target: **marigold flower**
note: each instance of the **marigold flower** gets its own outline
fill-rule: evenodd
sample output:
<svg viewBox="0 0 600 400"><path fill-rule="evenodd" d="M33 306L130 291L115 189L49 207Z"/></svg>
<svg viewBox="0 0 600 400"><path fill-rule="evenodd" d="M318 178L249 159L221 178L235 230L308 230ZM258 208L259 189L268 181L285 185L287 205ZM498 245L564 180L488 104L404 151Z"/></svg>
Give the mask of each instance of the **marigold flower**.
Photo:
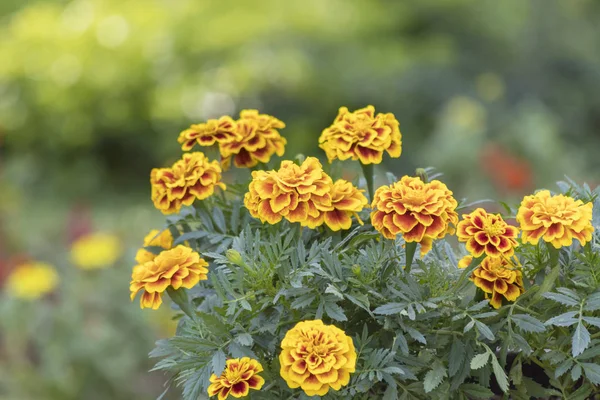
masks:
<svg viewBox="0 0 600 400"><path fill-rule="evenodd" d="M363 223L358 214L368 203L367 199L363 194L364 190L360 190L355 187L349 182L340 178L331 186L331 195L332 201L331 210L324 211L324 221L327 226L334 231L342 229L350 229L352 222L351 217L354 215L362 226Z"/></svg>
<svg viewBox="0 0 600 400"><path fill-rule="evenodd" d="M214 373L210 378L211 383L208 388L208 393L209 397L217 395L219 400L225 400L230 395L236 398L244 397L248 395L250 389L260 390L266 381L258 374L263 371L263 367L257 360L246 357L240 358L226 360L226 367L219 378Z"/></svg>
<svg viewBox="0 0 600 400"><path fill-rule="evenodd" d="M578 240L582 246L591 241L594 228L592 224L593 203L586 203L561 194L552 196L548 190L543 190L533 195L527 196L523 199L516 216L522 231L522 241L536 245L540 238L558 248L571 245L574 238Z"/></svg>
<svg viewBox="0 0 600 400"><path fill-rule="evenodd" d="M471 263L473 259L473 256L469 255L466 255L459 260L458 264L458 268L463 269L467 268Z"/></svg>
<svg viewBox="0 0 600 400"><path fill-rule="evenodd" d="M188 247L182 245L178 245L172 249L161 252L155 259L133 267L132 279L130 284L131 300L135 298L136 294L141 290L144 290L140 300L141 308L148 308L157 309L162 303L161 295L169 286L176 290L182 287L189 289L193 287L201 280L207 280L208 264L199 254Z"/></svg>
<svg viewBox="0 0 600 400"><path fill-rule="evenodd" d="M182 158L174 163L171 168L154 168L151 173L152 199L156 208L160 210L165 214L170 214L178 212L182 205L190 206L196 199L201 200L213 195L216 185L225 190L226 186L221 181L221 167L217 161L211 161L201 152L185 153Z"/></svg>
<svg viewBox="0 0 600 400"><path fill-rule="evenodd" d="M173 237L169 229L166 229L162 231L156 230L152 230L144 237L143 247L153 246L157 247L161 247L162 249L167 250L171 248L173 244ZM135 259L138 264L142 264L148 261L152 261L157 255L143 248L140 248L136 254Z"/></svg>
<svg viewBox="0 0 600 400"><path fill-rule="evenodd" d="M48 293L52 292L58 284L59 278L55 269L49 264L41 262L26 262L26 263L16 266L7 278L6 285L7 291L17 298L29 300L33 300L39 298Z"/></svg>
<svg viewBox="0 0 600 400"><path fill-rule="evenodd" d="M178 142L182 145L182 151L190 151L196 143L201 146L211 146L215 144L228 143L242 138L237 132L237 127L235 122L230 116L224 116L217 119L211 119L204 123L194 124L187 129L181 132L178 138Z"/></svg>
<svg viewBox="0 0 600 400"><path fill-rule="evenodd" d="M496 257L502 256L511 257L514 253L514 248L519 245L516 240L519 232L518 228L510 225L505 222L500 214L488 214L483 208L478 208L471 213L463 215L463 220L458 223L457 230L457 236L459 241L466 242L466 248L473 256L478 257L485 253L487 256Z"/></svg>
<svg viewBox="0 0 600 400"><path fill-rule="evenodd" d="M276 118L266 114L261 114L256 110L241 110L240 117L236 122L236 130L237 136L234 140L220 143L220 150L222 158L222 164L224 168L229 168L232 159L235 166L240 168L245 167L250 168L255 166L260 162L267 163L274 153L281 157L284 153L284 148L287 142L279 133L278 130L284 128L285 124Z"/></svg>
<svg viewBox="0 0 600 400"><path fill-rule="evenodd" d="M437 180L425 183L419 178L404 176L400 181L388 186L382 186L376 190L372 204L371 220L373 225L385 238L394 239L398 234L402 234L405 242L416 242L421 244L421 256L431 250L433 240L444 237L447 233L453 233L453 227L458 221L458 216L455 210L458 202L453 198L453 194L444 183Z"/></svg>
<svg viewBox="0 0 600 400"><path fill-rule="evenodd" d="M279 357L281 367L280 374L291 389L300 387L308 396L322 396L328 393L329 389L338 390L349 383L351 373L355 372L355 368L357 356L351 337L347 336L344 331L332 325L326 325L320 320L300 322L287 332L281 344L282 351Z"/></svg>
<svg viewBox="0 0 600 400"><path fill-rule="evenodd" d="M471 279L475 285L484 291L492 306L497 309L502 305L502 297L509 301L514 301L524 292L523 285L522 272L520 266L512 265L508 258L500 257L488 257L484 258L480 266L474 270Z"/></svg>
<svg viewBox="0 0 600 400"><path fill-rule="evenodd" d="M323 211L332 210L331 187L333 183L330 177L323 172L321 163L315 157L307 157L300 167L291 161L286 160L282 161L280 169L276 171L252 171L253 179L249 186L249 191L244 198L244 203L252 216L270 224L278 223L283 217L292 222L298 222L303 226L313 228L322 224L324 220Z"/></svg>
<svg viewBox="0 0 600 400"><path fill-rule="evenodd" d="M72 262L79 268L88 270L93 269L105 268L113 265L122 254L122 247L119 238L111 234L99 233L93 233L81 237L74 242L70 250Z"/></svg>
<svg viewBox="0 0 600 400"><path fill-rule="evenodd" d="M364 108L351 112L345 107L340 108L337 116L332 125L324 130L319 139L319 145L325 152L330 163L336 159L344 160L348 159L359 160L363 164L379 164L382 160L383 152L387 151L390 156L397 158L401 153L401 135L398 122L392 113L375 115L375 108L370 105Z"/></svg>

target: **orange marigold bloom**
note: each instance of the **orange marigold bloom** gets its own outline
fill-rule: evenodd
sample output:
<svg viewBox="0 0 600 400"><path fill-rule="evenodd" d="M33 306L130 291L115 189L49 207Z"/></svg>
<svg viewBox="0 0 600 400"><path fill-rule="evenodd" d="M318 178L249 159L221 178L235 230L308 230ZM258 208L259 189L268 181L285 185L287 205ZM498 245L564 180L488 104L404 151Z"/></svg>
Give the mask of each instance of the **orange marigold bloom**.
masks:
<svg viewBox="0 0 600 400"><path fill-rule="evenodd" d="M370 105L364 108L351 112L345 107L340 108L337 116L332 125L324 130L319 139L319 145L325 152L330 163L336 159L344 160L348 159L359 160L363 164L379 164L382 160L383 152L387 151L390 156L397 158L401 153L401 135L398 122L392 113L375 115L375 108Z"/></svg>
<svg viewBox="0 0 600 400"><path fill-rule="evenodd" d="M474 257L479 257L485 253L487 256L496 257L502 256L511 257L514 253L514 248L519 245L516 240L519 232L518 228L510 225L505 222L500 214L488 214L483 208L478 208L471 213L463 215L463 220L458 223L457 230L457 236L460 242L466 242L466 248Z"/></svg>
<svg viewBox="0 0 600 400"><path fill-rule="evenodd" d="M165 214L170 214L178 212L182 205L191 205L196 199L202 200L212 195L217 185L224 190L226 186L221 181L221 167L217 161L211 161L201 152L183 154L183 158L175 162L171 168L154 168L151 173L152 197L155 207Z"/></svg>
<svg viewBox="0 0 600 400"><path fill-rule="evenodd" d="M240 358L226 360L226 367L219 378L214 373L210 378L211 383L208 388L208 393L209 397L217 395L219 400L225 400L230 395L236 398L244 397L248 395L250 389L260 390L265 382L263 378L257 374L263 371L263 367L257 360L246 357Z"/></svg>
<svg viewBox="0 0 600 400"><path fill-rule="evenodd" d="M173 237L169 229L166 229L162 231L156 230L152 230L144 237L143 247L153 246L156 247L160 247L165 250L167 250L171 248L173 244ZM143 248L140 248L136 254L135 259L138 264L142 264L148 261L152 261L157 255Z"/></svg>
<svg viewBox="0 0 600 400"><path fill-rule="evenodd" d="M201 280L207 280L208 264L199 254L188 247L182 245L178 245L172 249L163 251L151 261L149 261L134 267L130 284L131 298L132 301L140 290L144 290L140 300L141 308L147 308L158 309L162 302L161 295L169 286L176 290L182 287L189 289L193 287Z"/></svg>
<svg viewBox="0 0 600 400"><path fill-rule="evenodd" d="M473 256L469 255L467 255L463 257L458 261L458 268L463 269L467 268L471 263L473 259Z"/></svg>
<svg viewBox="0 0 600 400"><path fill-rule="evenodd" d="M238 136L234 140L220 143L220 150L222 158L222 164L226 169L230 166L232 158L235 167L254 167L260 162L267 163L274 153L281 157L284 153L284 148L287 142L279 133L278 130L284 128L285 124L278 119L266 114L261 114L256 110L242 110L240 114L240 119L236 121L236 132Z"/></svg>
<svg viewBox="0 0 600 400"><path fill-rule="evenodd" d="M350 229L352 222L351 216L355 216L359 223L364 225L358 214L368 203L367 199L363 194L364 190L360 190L355 187L349 182L340 178L331 186L331 195L332 201L331 210L324 211L324 222L331 230L336 231L343 229Z"/></svg>
<svg viewBox="0 0 600 400"><path fill-rule="evenodd" d="M355 372L355 368L357 356L352 339L341 330L333 325L326 325L320 320L300 322L287 332L281 344L282 351L279 357L281 367L280 374L291 389L300 387L309 396L324 396L330 388L337 391L349 383L351 373Z"/></svg>
<svg viewBox="0 0 600 400"><path fill-rule="evenodd" d="M521 227L523 242L536 245L540 238L558 248L571 245L574 237L583 245L591 241L594 228L592 224L593 203L584 204L581 200L576 200L561 194L552 196L548 190L543 190L533 195L526 196L521 204L516 217Z"/></svg>
<svg viewBox="0 0 600 400"><path fill-rule="evenodd" d="M178 138L178 142L182 145L182 151L190 151L196 143L201 146L211 146L218 142L218 144L227 143L241 139L241 136L238 134L235 122L230 116L224 116L217 119L211 119L204 123L194 124L187 129L181 132Z"/></svg>
<svg viewBox="0 0 600 400"><path fill-rule="evenodd" d="M502 297L509 301L514 301L524 292L523 285L522 272L520 266L512 265L508 259L503 257L488 257L484 258L480 266L474 270L471 279L475 285L484 291L492 306L497 309L502 305Z"/></svg>
<svg viewBox="0 0 600 400"><path fill-rule="evenodd" d="M244 198L244 203L252 216L270 224L278 223L283 217L292 222L298 222L303 226L314 228L322 224L324 220L323 211L332 210L332 201L331 192L332 180L323 170L319 160L313 157L308 157L300 166L288 160L282 161L280 169L276 171L252 171L253 179L249 186L249 191Z"/></svg>
<svg viewBox="0 0 600 400"><path fill-rule="evenodd" d="M437 180L425 183L420 179L415 177L403 176L400 181L388 186L382 186L376 190L372 204L371 220L373 225L385 238L394 239L398 234L402 234L405 242L416 242L421 244L421 256L431 250L433 240L444 237L447 233L453 233L453 227L458 221L458 216L455 210L458 202L453 198L453 194L444 183Z"/></svg>

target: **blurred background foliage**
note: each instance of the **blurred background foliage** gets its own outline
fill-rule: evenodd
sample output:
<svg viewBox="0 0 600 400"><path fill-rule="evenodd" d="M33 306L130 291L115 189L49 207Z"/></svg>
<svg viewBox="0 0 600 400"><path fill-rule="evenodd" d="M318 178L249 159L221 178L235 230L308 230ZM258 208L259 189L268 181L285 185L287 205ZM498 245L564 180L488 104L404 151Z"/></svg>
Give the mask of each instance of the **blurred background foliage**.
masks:
<svg viewBox="0 0 600 400"><path fill-rule="evenodd" d="M550 187L565 174L595 186L600 180L600 51L600 2L593 0L402 0L255 0L251 1L153 0L1 0L0 5L0 254L1 277L7 274L15 255L22 254L62 265L59 249L67 249L79 230L101 230L116 233L130 249L138 246L148 229L161 226L163 219L149 201L149 171L153 167L166 165L180 157L177 134L188 125L225 114L236 115L242 108L257 108L286 122L287 157L300 153L324 157L316 145L320 131L331 123L341 105L356 109L372 103L379 112L393 112L400 121L403 138L403 156L386 164L396 175L411 174L416 167L433 166L445 174L445 181L458 197L490 197L513 202L535 188ZM143 357L151 345L115 334L114 347L138 346ZM122 296L115 292L102 296L111 307L128 306L126 284ZM132 256L114 268L127 281ZM81 351L70 346L64 352Z"/></svg>

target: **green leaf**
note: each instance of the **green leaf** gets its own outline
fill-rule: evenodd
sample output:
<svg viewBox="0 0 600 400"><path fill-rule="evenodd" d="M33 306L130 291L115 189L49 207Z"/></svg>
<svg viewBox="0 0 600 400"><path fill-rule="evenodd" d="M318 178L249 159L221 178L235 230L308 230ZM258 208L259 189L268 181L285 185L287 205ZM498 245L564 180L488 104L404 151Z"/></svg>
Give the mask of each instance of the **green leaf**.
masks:
<svg viewBox="0 0 600 400"><path fill-rule="evenodd" d="M316 299L316 295L312 294L308 293L310 294L303 295L298 297L292 302L291 307L293 309L300 309L308 306Z"/></svg>
<svg viewBox="0 0 600 400"><path fill-rule="evenodd" d="M494 335L490 329L483 323L479 321L475 321L475 327L476 325L478 331L487 339L491 341L495 339Z"/></svg>
<svg viewBox="0 0 600 400"><path fill-rule="evenodd" d="M421 343L426 344L428 344L427 343L426 339L422 333L415 329L411 327L406 327L406 332L415 340Z"/></svg>
<svg viewBox="0 0 600 400"><path fill-rule="evenodd" d="M582 372L582 369L581 364L576 364L571 371L571 377L573 381L577 381L580 377Z"/></svg>
<svg viewBox="0 0 600 400"><path fill-rule="evenodd" d="M599 328L600 328L600 318L598 317L588 317L584 316L583 319L587 323Z"/></svg>
<svg viewBox="0 0 600 400"><path fill-rule="evenodd" d="M543 323L535 318L527 314L516 314L511 316L511 321L513 322L522 330L526 332L534 332L538 333L540 332L544 332L546 329Z"/></svg>
<svg viewBox="0 0 600 400"><path fill-rule="evenodd" d="M492 365L495 377L498 384L501 390L506 393L509 389L509 384L508 379L503 367L499 363L495 355L492 355Z"/></svg>
<svg viewBox="0 0 600 400"><path fill-rule="evenodd" d="M560 273L560 266L556 265L551 269L550 273L546 276L544 280L540 286L538 292L534 295L534 300L539 300L547 291L551 290Z"/></svg>
<svg viewBox="0 0 600 400"><path fill-rule="evenodd" d="M600 292L597 292L587 297L586 303L584 307L584 310L589 311L593 311L600 310Z"/></svg>
<svg viewBox="0 0 600 400"><path fill-rule="evenodd" d="M460 390L465 394L475 399L489 399L493 397L494 393L489 389L478 384L470 383L465 383L460 386Z"/></svg>
<svg viewBox="0 0 600 400"><path fill-rule="evenodd" d="M390 315L397 314L404 310L406 308L407 304L408 303L390 303L383 305L376 308L373 312L374 314L385 315Z"/></svg>
<svg viewBox="0 0 600 400"><path fill-rule="evenodd" d="M415 253L416 253L417 243L415 242L408 242L405 244L406 266L406 270L409 271L413 261Z"/></svg>
<svg viewBox="0 0 600 400"><path fill-rule="evenodd" d="M509 377L511 382L515 385L520 385L522 382L523 375L521 359L517 358L516 362L513 364L510 370Z"/></svg>
<svg viewBox="0 0 600 400"><path fill-rule="evenodd" d="M432 369L427 372L424 379L424 389L426 393L430 392L440 385L443 380L447 376L445 367L442 363L436 362Z"/></svg>
<svg viewBox="0 0 600 400"><path fill-rule="evenodd" d="M557 379L564 374L573 366L574 362L572 359L568 359L563 362L556 368L554 376Z"/></svg>
<svg viewBox="0 0 600 400"><path fill-rule="evenodd" d="M475 369L476 370L481 368L485 366L489 360L490 354L489 352L485 352L474 356L470 363L470 365L471 369Z"/></svg>
<svg viewBox="0 0 600 400"><path fill-rule="evenodd" d="M600 365L592 363L581 363L587 379L593 384L596 385L600 385Z"/></svg>
<svg viewBox="0 0 600 400"><path fill-rule="evenodd" d="M253 343L253 339L251 335L247 333L243 333L238 335L237 335L235 339L234 340L238 343L243 346L252 346Z"/></svg>
<svg viewBox="0 0 600 400"><path fill-rule="evenodd" d="M572 344L572 355L575 357L580 354L589 346L590 340L590 334L586 327L580 321L573 335Z"/></svg>
<svg viewBox="0 0 600 400"><path fill-rule="evenodd" d="M593 347L586 350L576 358L580 359L578 360L583 360L600 356L600 345Z"/></svg>
<svg viewBox="0 0 600 400"><path fill-rule="evenodd" d="M215 375L220 376L224 369L226 364L226 357L225 353L221 350L217 350L213 355L212 360L212 370Z"/></svg>
<svg viewBox="0 0 600 400"><path fill-rule="evenodd" d="M576 306L580 303L577 301L570 297L566 295L558 293L549 292L543 294L542 297L555 301L567 306Z"/></svg>
<svg viewBox="0 0 600 400"><path fill-rule="evenodd" d="M209 233L205 231L192 231L183 234L176 238L173 243L174 246L180 244L184 243L186 241L191 240L195 240L200 239L207 236Z"/></svg>
<svg viewBox="0 0 600 400"><path fill-rule="evenodd" d="M552 325L564 327L570 326L578 322L578 319L573 317L579 313L572 311L571 312L567 312L559 315L555 317L551 318L545 322L545 325Z"/></svg>
<svg viewBox="0 0 600 400"><path fill-rule="evenodd" d="M335 303L330 302L326 302L324 305L324 310L327 315L331 318L337 321L344 322L342 321L347 321L347 318L343 310L340 306Z"/></svg>
<svg viewBox="0 0 600 400"><path fill-rule="evenodd" d="M459 370L465 361L465 347L461 340L455 339L453 342L450 350L448 364L449 362L449 370L448 372L450 377L453 377Z"/></svg>

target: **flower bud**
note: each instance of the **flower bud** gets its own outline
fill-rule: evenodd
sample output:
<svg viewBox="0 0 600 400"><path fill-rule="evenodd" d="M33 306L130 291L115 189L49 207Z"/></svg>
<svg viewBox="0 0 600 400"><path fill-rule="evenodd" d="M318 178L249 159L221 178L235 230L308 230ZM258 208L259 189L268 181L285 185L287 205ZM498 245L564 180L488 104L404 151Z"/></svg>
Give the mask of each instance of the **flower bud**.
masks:
<svg viewBox="0 0 600 400"><path fill-rule="evenodd" d="M226 251L226 255L227 259L233 263L239 266L243 266L244 264L243 260L240 253L236 250L232 249L230 249Z"/></svg>

